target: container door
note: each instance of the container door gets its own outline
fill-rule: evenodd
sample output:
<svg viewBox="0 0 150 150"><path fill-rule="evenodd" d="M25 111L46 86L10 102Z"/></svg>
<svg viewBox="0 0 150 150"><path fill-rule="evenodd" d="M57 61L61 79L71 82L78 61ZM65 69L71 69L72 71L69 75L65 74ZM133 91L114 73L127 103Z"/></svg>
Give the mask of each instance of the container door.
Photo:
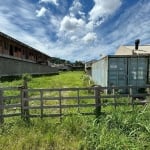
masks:
<svg viewBox="0 0 150 150"><path fill-rule="evenodd" d="M142 58L137 57L135 58L128 58L128 85L137 86L143 86L147 84L147 67L148 61L146 57L142 57ZM138 90L139 92L139 89L135 90L137 91Z"/></svg>
<svg viewBox="0 0 150 150"><path fill-rule="evenodd" d="M109 58L109 74L108 78L109 86L125 86L123 87L127 86L127 58ZM125 92L126 90L127 89L122 89L122 92Z"/></svg>

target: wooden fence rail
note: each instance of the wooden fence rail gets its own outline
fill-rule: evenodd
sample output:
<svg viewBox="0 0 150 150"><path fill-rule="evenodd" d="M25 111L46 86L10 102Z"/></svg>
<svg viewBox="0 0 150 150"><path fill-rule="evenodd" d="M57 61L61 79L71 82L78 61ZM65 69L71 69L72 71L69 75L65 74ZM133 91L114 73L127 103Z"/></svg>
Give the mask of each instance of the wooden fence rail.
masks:
<svg viewBox="0 0 150 150"><path fill-rule="evenodd" d="M27 84L22 87L18 87L0 88L0 123L4 123L4 118L9 117L17 116L21 116L24 120L28 121L32 117L60 117L74 114L79 113L85 115L96 115L97 118L101 114L103 107L113 106L115 109L119 106L123 106L127 105L132 107L133 110L136 105L141 105L145 104L145 98L147 103L149 103L149 92L150 86L138 87L132 87L134 86L126 87L103 87L97 86L90 88L66 88L44 89L28 89ZM147 92L141 93L134 93L134 88L143 88L147 89ZM120 94L117 89L124 89L128 89L129 92ZM105 89L111 91L108 95L104 93ZM12 94L14 95L9 95Z"/></svg>

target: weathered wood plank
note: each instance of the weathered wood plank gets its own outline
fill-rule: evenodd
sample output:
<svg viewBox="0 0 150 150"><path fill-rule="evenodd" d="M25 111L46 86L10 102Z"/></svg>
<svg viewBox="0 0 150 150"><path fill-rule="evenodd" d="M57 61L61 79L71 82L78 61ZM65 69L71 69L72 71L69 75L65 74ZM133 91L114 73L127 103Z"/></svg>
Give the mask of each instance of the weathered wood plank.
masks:
<svg viewBox="0 0 150 150"><path fill-rule="evenodd" d="M100 103L99 105L97 104L98 105L94 104L78 104L80 105L76 104L72 104L71 106L71 104L65 105L61 105L63 104L59 105L61 104L57 105L45 106L40 107L42 106L24 106L24 109L43 109L56 108L70 108L83 107L91 107L100 106Z"/></svg>
<svg viewBox="0 0 150 150"><path fill-rule="evenodd" d="M20 100L21 96L19 95L15 96L4 96L3 99L5 100L18 99Z"/></svg>
<svg viewBox="0 0 150 150"><path fill-rule="evenodd" d="M84 116L89 115L94 115L96 114L92 112L90 113L86 112L84 113L75 113L63 114L63 116L68 116L77 115L81 114L82 115L86 115Z"/></svg>
<svg viewBox="0 0 150 150"><path fill-rule="evenodd" d="M19 87L4 87L0 88L0 90L6 91L10 90L9 91L19 90Z"/></svg>
<svg viewBox="0 0 150 150"><path fill-rule="evenodd" d="M21 106L20 102L19 104L8 104L3 106L3 109L7 109L12 108L21 107Z"/></svg>
<svg viewBox="0 0 150 150"><path fill-rule="evenodd" d="M43 117L60 117L62 115L58 114L43 114L42 118ZM26 117L41 117L40 113L39 115L37 114L31 114Z"/></svg>
<svg viewBox="0 0 150 150"><path fill-rule="evenodd" d="M16 116L21 116L21 113L14 113L12 114L4 114L3 116L4 118Z"/></svg>
<svg viewBox="0 0 150 150"><path fill-rule="evenodd" d="M51 100L59 100L59 97L45 97L43 96L42 100L48 100L46 101ZM33 98L35 97L32 98L30 97L26 99L25 98L22 100L34 101L34 100L37 101L39 100L40 102L41 98L39 97L37 97Z"/></svg>
<svg viewBox="0 0 150 150"><path fill-rule="evenodd" d="M95 99L95 98L94 94L93 96L80 96L80 99Z"/></svg>

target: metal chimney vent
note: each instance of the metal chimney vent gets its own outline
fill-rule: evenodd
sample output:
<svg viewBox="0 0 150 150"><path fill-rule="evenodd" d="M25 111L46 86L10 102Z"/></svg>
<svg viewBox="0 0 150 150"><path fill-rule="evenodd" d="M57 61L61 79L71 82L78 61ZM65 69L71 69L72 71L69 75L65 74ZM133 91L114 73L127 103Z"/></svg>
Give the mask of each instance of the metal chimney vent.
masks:
<svg viewBox="0 0 150 150"><path fill-rule="evenodd" d="M138 40L135 40L135 50L139 50L138 49L140 43L140 39L136 39Z"/></svg>

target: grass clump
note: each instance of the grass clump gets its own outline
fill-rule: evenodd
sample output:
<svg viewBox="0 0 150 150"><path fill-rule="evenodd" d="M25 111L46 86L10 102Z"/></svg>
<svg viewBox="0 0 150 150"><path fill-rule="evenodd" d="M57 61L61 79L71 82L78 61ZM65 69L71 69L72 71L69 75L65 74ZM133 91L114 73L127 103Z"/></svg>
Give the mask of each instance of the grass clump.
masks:
<svg viewBox="0 0 150 150"><path fill-rule="evenodd" d="M150 120L144 116L149 116L150 114L148 106L145 111L140 113L140 115L135 112L129 113L131 114L121 112L120 109L117 113L112 111L112 114L104 115L101 116L97 122L94 116L83 116L79 114L68 117L63 117L60 122L59 118L31 119L30 123L27 124L18 118L8 119L5 124L1 126L0 135L0 139L1 143L0 145L0 149L9 149L11 150L16 149L20 150L21 149L34 149L32 150L40 149L69 150L67 149L74 150L90 150L95 149L99 150L104 149L116 149L120 150L125 149L123 150L130 149L140 149L138 150L145 149L150 149L150 143L149 139L150 135L149 131L150 127L149 124Z"/></svg>

